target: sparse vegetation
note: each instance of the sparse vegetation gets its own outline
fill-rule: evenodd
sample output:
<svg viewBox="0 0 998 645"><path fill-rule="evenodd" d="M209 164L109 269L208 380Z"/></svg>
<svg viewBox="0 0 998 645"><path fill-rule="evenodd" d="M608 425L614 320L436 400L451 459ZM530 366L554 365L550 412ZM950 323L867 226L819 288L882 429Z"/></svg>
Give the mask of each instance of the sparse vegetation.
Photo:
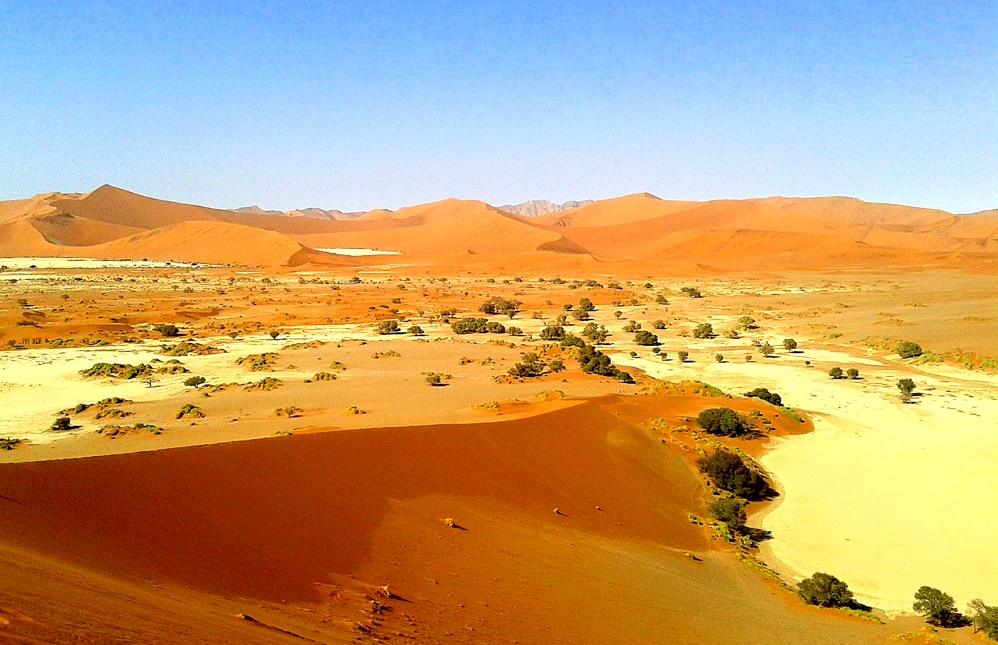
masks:
<svg viewBox="0 0 998 645"><path fill-rule="evenodd" d="M156 324L152 327L164 337L176 337L180 335L180 330L175 324Z"/></svg>
<svg viewBox="0 0 998 645"><path fill-rule="evenodd" d="M564 328L559 325L548 325L543 328L540 333L540 339L547 341L559 341L564 339L566 335Z"/></svg>
<svg viewBox="0 0 998 645"><path fill-rule="evenodd" d="M847 375L852 381L858 379L860 375L860 371L856 368L850 368L845 371Z"/></svg>
<svg viewBox="0 0 998 645"><path fill-rule="evenodd" d="M0 437L0 450L5 450L7 451L12 450L25 441L19 438Z"/></svg>
<svg viewBox="0 0 998 645"><path fill-rule="evenodd" d="M414 336L424 336L425 334L424 330L418 325L413 325L408 328L407 331L408 334Z"/></svg>
<svg viewBox="0 0 998 645"><path fill-rule="evenodd" d="M84 377L94 378L99 377L130 380L152 374L154 370L150 365L144 363L137 365L114 363L106 363L100 362L80 372Z"/></svg>
<svg viewBox="0 0 998 645"><path fill-rule="evenodd" d="M685 350L679 350L677 353L677 357L680 363L686 363L689 357L689 352Z"/></svg>
<svg viewBox="0 0 998 645"><path fill-rule="evenodd" d="M687 286L680 289L681 292L691 298L703 298L702 292L696 287L691 287Z"/></svg>
<svg viewBox="0 0 998 645"><path fill-rule="evenodd" d="M202 409L198 406L193 404L186 404L179 409L175 416L176 419L191 418L204 418L206 415Z"/></svg>
<svg viewBox="0 0 998 645"><path fill-rule="evenodd" d="M258 354L251 354L237 359L236 364L244 367L252 371L264 371L273 369L279 357L278 353L272 352L266 352Z"/></svg>
<svg viewBox="0 0 998 645"><path fill-rule="evenodd" d="M843 370L839 367L834 367L829 370L828 375L833 379L842 379L844 376Z"/></svg>
<svg viewBox="0 0 998 645"><path fill-rule="evenodd" d="M507 315L511 320L519 310L520 302L499 297L492 297L480 306L479 310L483 313L491 315L500 314Z"/></svg>
<svg viewBox="0 0 998 645"><path fill-rule="evenodd" d="M797 340L790 338L785 338L783 341L783 345L786 350L791 352L797 349L798 345Z"/></svg>
<svg viewBox="0 0 998 645"><path fill-rule="evenodd" d="M991 606L987 605L980 599L975 599L970 601L966 614L968 618L974 626L975 631L980 631L992 639L998 641L998 606Z"/></svg>

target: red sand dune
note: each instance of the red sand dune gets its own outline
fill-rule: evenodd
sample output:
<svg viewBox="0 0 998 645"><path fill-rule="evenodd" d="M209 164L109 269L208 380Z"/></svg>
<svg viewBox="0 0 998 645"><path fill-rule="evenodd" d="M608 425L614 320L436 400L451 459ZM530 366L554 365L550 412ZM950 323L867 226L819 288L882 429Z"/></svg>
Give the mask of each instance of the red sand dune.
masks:
<svg viewBox="0 0 998 645"><path fill-rule="evenodd" d="M683 460L629 420L624 399L610 398L523 420L459 426L432 426L344 431L104 457L0 466L0 563L6 559L18 589L0 589L3 611L36 619L50 609L84 638L100 642L108 607L117 607L129 629L138 630L150 620L143 610L170 606L159 622L203 630L216 642L241 642L244 625L233 613L267 609L269 624L323 641L348 639L342 624L319 619L331 612L350 612L356 622L370 617L366 599L349 593L386 584L399 596L368 636L406 635L420 642L662 642L878 642L891 633L885 627L836 613L804 607L731 557L709 552L703 533L687 521L686 511L702 512L700 483ZM28 590L34 585L52 588L52 578L75 580L98 592L91 603L70 593L59 597L66 605L50 607ZM40 626L14 620L15 634L39 634ZM643 403L667 415L668 398ZM454 517L463 530L446 527L442 518ZM687 550L701 553L699 562L683 555Z"/></svg>
<svg viewBox="0 0 998 645"><path fill-rule="evenodd" d="M773 198L702 202L666 201L645 193L594 202L573 210L535 218L515 217L479 201L451 199L392 211L376 211L343 220L296 217L215 209L154 199L104 185L86 196L52 194L0 204L0 252L10 255L60 255L150 257L205 261L208 255L192 236L212 234L212 262L279 266L313 262L345 264L398 262L386 257L347 261L312 251L316 248L353 247L403 251L403 262L485 270L516 265L530 271L589 269L602 264L606 270L688 270L703 266L725 271L881 267L887 264L912 267L945 267L992 271L998 262L998 221L986 214L960 216L937 210L868 202L847 198ZM249 258L246 249L280 248ZM191 226L191 222L227 224L219 227Z"/></svg>

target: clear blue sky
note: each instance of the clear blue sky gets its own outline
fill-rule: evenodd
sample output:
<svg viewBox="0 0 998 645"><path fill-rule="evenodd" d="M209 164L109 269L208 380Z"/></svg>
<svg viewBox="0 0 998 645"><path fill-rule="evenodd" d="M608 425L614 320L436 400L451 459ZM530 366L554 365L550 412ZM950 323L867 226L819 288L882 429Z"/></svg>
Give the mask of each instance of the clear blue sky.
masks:
<svg viewBox="0 0 998 645"><path fill-rule="evenodd" d="M555 2L530 1L380 2L57 2L0 0L0 200L49 191L87 191L105 182L162 198L226 207L254 204L283 209L312 206L360 209L397 206L456 196L502 203L532 198L579 199L648 191L663 197L696 199L781 195L841 195L967 211L998 207L998 0L791 2Z"/></svg>

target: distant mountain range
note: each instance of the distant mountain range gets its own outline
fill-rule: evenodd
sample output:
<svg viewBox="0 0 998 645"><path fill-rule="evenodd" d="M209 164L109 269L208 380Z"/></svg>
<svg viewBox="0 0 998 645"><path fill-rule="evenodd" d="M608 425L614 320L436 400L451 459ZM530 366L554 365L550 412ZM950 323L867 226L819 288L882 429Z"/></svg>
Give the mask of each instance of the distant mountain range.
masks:
<svg viewBox="0 0 998 645"><path fill-rule="evenodd" d="M523 217L533 217L547 215L577 208L590 204L593 200L567 201L560 204L545 200L531 200L521 203L508 205L498 206L499 210Z"/></svg>

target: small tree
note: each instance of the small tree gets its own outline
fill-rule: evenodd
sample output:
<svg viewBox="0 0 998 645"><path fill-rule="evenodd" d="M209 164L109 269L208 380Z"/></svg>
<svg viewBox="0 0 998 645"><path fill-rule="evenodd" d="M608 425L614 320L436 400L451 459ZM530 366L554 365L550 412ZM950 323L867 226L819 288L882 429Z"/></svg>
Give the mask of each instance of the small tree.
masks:
<svg viewBox="0 0 998 645"><path fill-rule="evenodd" d="M280 331L275 329L270 331L269 334L272 339L275 340L279 337L281 333Z"/></svg>
<svg viewBox="0 0 998 645"><path fill-rule="evenodd" d="M797 340L790 338L785 338L783 341L784 348L788 351L792 351L797 349L798 345Z"/></svg>
<svg viewBox="0 0 998 645"><path fill-rule="evenodd" d="M738 454L720 449L697 460L697 465L699 470L708 476L714 485L739 497L750 500L761 499L769 492L769 485L764 477L750 468Z"/></svg>
<svg viewBox="0 0 998 645"><path fill-rule="evenodd" d="M689 356L689 351L681 350L676 353L678 358L681 363L686 363Z"/></svg>
<svg viewBox="0 0 998 645"><path fill-rule="evenodd" d="M914 597L913 609L924 616L929 623L938 626L947 626L953 624L958 616L953 597L939 590L928 586L922 586L915 592Z"/></svg>
<svg viewBox="0 0 998 645"><path fill-rule="evenodd" d="M994 640L998 640L998 606L988 606L980 599L973 599L968 605L967 616L974 626L975 631L982 631L990 638Z"/></svg>
<svg viewBox="0 0 998 645"><path fill-rule="evenodd" d="M913 380L909 378L903 378L898 380L896 385L900 392L904 395L910 395L915 389L915 384Z"/></svg>
<svg viewBox="0 0 998 645"><path fill-rule="evenodd" d="M408 328L407 333L414 336L421 336L426 335L424 331L420 326L414 325Z"/></svg>
<svg viewBox="0 0 998 645"><path fill-rule="evenodd" d="M193 387L197 389L206 382L206 378L202 376L191 376L184 381L184 385L189 387Z"/></svg>
<svg viewBox="0 0 998 645"><path fill-rule="evenodd" d="M809 578L804 579L797 585L798 593L803 600L809 604L828 607L840 607L850 605L853 601L853 593L848 589L848 585L834 576L826 573L816 572Z"/></svg>
<svg viewBox="0 0 998 645"><path fill-rule="evenodd" d="M175 337L180 335L180 330L176 325L170 324L159 324L154 327L163 337Z"/></svg>
<svg viewBox="0 0 998 645"><path fill-rule="evenodd" d="M595 306L589 298L584 297L579 300L578 309L584 311L593 311L597 308Z"/></svg>
<svg viewBox="0 0 998 645"><path fill-rule="evenodd" d="M843 378L843 370L839 367L834 367L829 370L829 376L834 379L839 379Z"/></svg>
<svg viewBox="0 0 998 645"><path fill-rule="evenodd" d="M745 393L746 397L761 399L777 406L782 406L782 397L777 393L771 392L766 388L759 387Z"/></svg>
<svg viewBox="0 0 998 645"><path fill-rule="evenodd" d="M63 416L56 418L52 424L50 429L53 431L66 431L72 428L70 417Z"/></svg>
<svg viewBox="0 0 998 645"><path fill-rule="evenodd" d="M656 335L648 331L638 331L634 337L634 342L639 345L644 346L656 346L659 344L659 340Z"/></svg>
<svg viewBox="0 0 998 645"><path fill-rule="evenodd" d="M850 368L846 370L846 373L850 379L855 380L859 378L860 374L859 370L856 368Z"/></svg>
<svg viewBox="0 0 998 645"><path fill-rule="evenodd" d="M717 363L723 363L725 359L723 354L719 353L715 353L715 359Z"/></svg>

